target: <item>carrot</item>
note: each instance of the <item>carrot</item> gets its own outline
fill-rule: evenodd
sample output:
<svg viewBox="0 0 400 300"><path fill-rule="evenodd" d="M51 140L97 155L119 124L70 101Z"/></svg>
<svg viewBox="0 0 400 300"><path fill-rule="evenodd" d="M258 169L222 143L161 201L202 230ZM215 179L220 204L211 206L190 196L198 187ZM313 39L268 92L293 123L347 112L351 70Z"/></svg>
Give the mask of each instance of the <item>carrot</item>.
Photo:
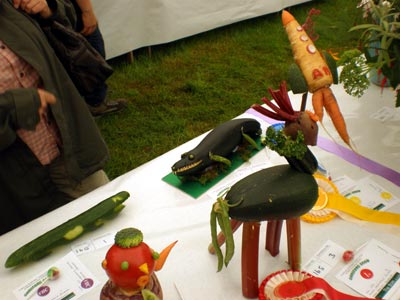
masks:
<svg viewBox="0 0 400 300"><path fill-rule="evenodd" d="M163 266L170 252L175 245L178 241L175 241L162 250L160 254L159 253L159 258L156 260L155 265L155 271L156 271L160 270Z"/></svg>
<svg viewBox="0 0 400 300"><path fill-rule="evenodd" d="M346 127L346 124L335 97L329 87L333 82L333 78L328 65L323 56L317 49L312 41L303 28L291 14L284 10L282 13L282 22L287 34L291 45L294 58L302 73L307 83L309 92L313 93L312 100L312 104L314 111L322 126L323 115L325 109L330 117L336 130L343 141L355 152L351 144L351 140Z"/></svg>
<svg viewBox="0 0 400 300"><path fill-rule="evenodd" d="M320 90L315 91L312 96L312 104L314 111L314 112L318 117L319 121L321 121L322 123L324 113L323 108L323 89L318 89Z"/></svg>
<svg viewBox="0 0 400 300"><path fill-rule="evenodd" d="M345 121L338 104L336 99L330 88L322 88L323 96L323 103L324 107L332 121L335 128L339 135L346 144L352 149L353 149L351 145L350 137L348 133Z"/></svg>
<svg viewBox="0 0 400 300"><path fill-rule="evenodd" d="M303 74L308 86L308 90L312 93L323 87L330 86L333 82L333 78L329 68L324 58L315 46L311 38L310 38L302 27L290 13L284 10L282 13L282 21L288 36L291 45L294 58L296 62Z"/></svg>
<svg viewBox="0 0 400 300"><path fill-rule="evenodd" d="M320 122L320 119L317 115L312 112L308 110L305 110L306 114L307 113L311 120L315 122L316 124L319 120Z"/></svg>
<svg viewBox="0 0 400 300"><path fill-rule="evenodd" d="M281 17L282 19L283 26L286 27L286 25L290 23L291 21L295 20L294 16L292 14L285 10L283 10L282 13Z"/></svg>

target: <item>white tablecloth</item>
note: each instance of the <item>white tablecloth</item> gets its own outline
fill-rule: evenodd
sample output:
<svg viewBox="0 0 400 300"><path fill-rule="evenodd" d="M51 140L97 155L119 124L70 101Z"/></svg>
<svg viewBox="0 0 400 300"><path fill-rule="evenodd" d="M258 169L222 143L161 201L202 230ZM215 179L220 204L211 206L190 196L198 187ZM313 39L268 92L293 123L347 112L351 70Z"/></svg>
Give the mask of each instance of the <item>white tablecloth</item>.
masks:
<svg viewBox="0 0 400 300"><path fill-rule="evenodd" d="M116 1L102 0L93 0L93 4L105 42L107 58L112 58L142 47L166 43L240 21L279 11L284 8L311 0L277 0L273 1L265 0L225 0L214 1L210 0L194 1L172 0L120 0Z"/></svg>
<svg viewBox="0 0 400 300"><path fill-rule="evenodd" d="M204 135L202 135L129 172L98 189L65 206L0 237L0 280L2 292L2 299L14 300L13 290L72 250L70 246L128 227L137 227L143 231L145 241L155 250L160 251L171 242L178 240L165 265L157 274L162 285L165 299L205 300L242 299L240 262L241 228L235 234L236 252L229 266L218 273L216 272L217 262L216 257L209 254L207 248L210 241L209 212L214 201L206 192L196 200L161 180L169 172L173 163L178 160L181 154L197 145ZM400 128L399 121L380 122L369 116L383 106L393 107L394 95L388 88L381 93L378 87L372 86L367 95L360 99L354 99L344 93L339 85L334 88L347 122L349 131L360 153L390 168L400 171ZM51 255L38 262L32 263L13 269L4 269L3 264L10 253L35 237L121 190L125 190L132 194L119 216L95 231L85 235L70 245L59 248ZM355 249L373 237L394 249L400 250L400 237L399 228L390 234L385 226L369 223L362 225L336 218L324 224L311 224L302 222L302 259L304 263L329 239L348 249ZM311 150L330 172L333 177L346 175L355 180L370 176L373 180L396 196L400 198L400 187L379 176L370 174L361 168L315 146ZM263 249L265 226L263 222L261 230L259 274L260 281L272 272L288 268L285 229L282 233L280 253L277 257L272 257ZM78 257L103 284L108 279L100 265L108 248L104 248ZM241 169L253 164L269 163L273 164L286 163L284 159L264 148ZM355 295L357 294L334 277L336 273L332 272L326 279L329 283L339 290ZM82 298L93 300L98 299L101 285ZM300 96L292 97L294 108L300 107ZM328 119L324 122L329 131L335 135ZM220 185L230 181L232 173L221 181ZM400 212L400 205L391 210ZM261 121L264 129L269 125ZM326 134L320 129L321 135Z"/></svg>

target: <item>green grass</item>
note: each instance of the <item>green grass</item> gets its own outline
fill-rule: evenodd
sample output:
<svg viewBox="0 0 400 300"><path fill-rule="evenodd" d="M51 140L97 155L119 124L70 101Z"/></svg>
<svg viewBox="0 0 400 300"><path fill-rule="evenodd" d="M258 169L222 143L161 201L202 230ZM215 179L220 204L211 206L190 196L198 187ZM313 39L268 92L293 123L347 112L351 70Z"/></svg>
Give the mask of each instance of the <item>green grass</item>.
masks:
<svg viewBox="0 0 400 300"><path fill-rule="evenodd" d="M150 56L147 48L135 50L135 61L130 64L119 58L110 60L116 71L108 81L110 88L110 98L122 97L129 100L129 107L124 111L98 119L97 123L109 147L111 157L106 167L106 171L110 178L114 178L168 151L189 140L242 113L254 103L260 103L261 97L268 96L267 87L276 89L281 81L285 80L288 67L293 61L290 47L278 13L274 13L214 30L164 45L152 46ZM297 18L300 23L304 22L310 9L315 8L321 10L321 14L313 18L315 23L315 30L319 35L316 45L322 50L342 51L356 45L358 39L347 31L361 17L361 13L356 7L358 0L319 0L290 8L291 13Z"/></svg>

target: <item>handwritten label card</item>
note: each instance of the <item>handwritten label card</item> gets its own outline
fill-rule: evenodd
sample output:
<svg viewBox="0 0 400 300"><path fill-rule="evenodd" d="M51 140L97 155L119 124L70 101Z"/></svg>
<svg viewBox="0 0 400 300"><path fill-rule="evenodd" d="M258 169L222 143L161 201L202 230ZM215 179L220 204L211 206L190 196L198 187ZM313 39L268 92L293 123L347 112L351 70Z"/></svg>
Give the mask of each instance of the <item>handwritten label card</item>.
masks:
<svg viewBox="0 0 400 300"><path fill-rule="evenodd" d="M399 120L400 114L398 109L393 108L384 106L385 107L381 107L378 111L375 112L370 115L370 118L381 121L382 122L390 121L394 121Z"/></svg>
<svg viewBox="0 0 400 300"><path fill-rule="evenodd" d="M344 248L330 240L328 240L314 256L304 265L303 270L317 277L321 277L322 278L326 276L336 264L340 261L345 250Z"/></svg>
<svg viewBox="0 0 400 300"><path fill-rule="evenodd" d="M112 245L114 242L115 232L111 233L107 233L91 240L86 240L77 244L73 244L71 248L74 253L78 256L91 252L95 251L104 247Z"/></svg>

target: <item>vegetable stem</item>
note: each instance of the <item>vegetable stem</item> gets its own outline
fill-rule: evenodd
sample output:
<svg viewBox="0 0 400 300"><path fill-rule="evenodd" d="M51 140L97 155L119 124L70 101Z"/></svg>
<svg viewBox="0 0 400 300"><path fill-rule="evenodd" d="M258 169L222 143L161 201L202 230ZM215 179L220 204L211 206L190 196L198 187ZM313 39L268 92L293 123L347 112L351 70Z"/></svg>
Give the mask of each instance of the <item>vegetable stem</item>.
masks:
<svg viewBox="0 0 400 300"><path fill-rule="evenodd" d="M242 245L242 292L244 297L249 298L256 298L258 295L258 260L259 244L259 240L260 222L243 222Z"/></svg>
<svg viewBox="0 0 400 300"><path fill-rule="evenodd" d="M293 219L286 220L287 233L288 241L288 252L289 262L291 269L297 271L301 269L301 243L300 218L295 218Z"/></svg>

